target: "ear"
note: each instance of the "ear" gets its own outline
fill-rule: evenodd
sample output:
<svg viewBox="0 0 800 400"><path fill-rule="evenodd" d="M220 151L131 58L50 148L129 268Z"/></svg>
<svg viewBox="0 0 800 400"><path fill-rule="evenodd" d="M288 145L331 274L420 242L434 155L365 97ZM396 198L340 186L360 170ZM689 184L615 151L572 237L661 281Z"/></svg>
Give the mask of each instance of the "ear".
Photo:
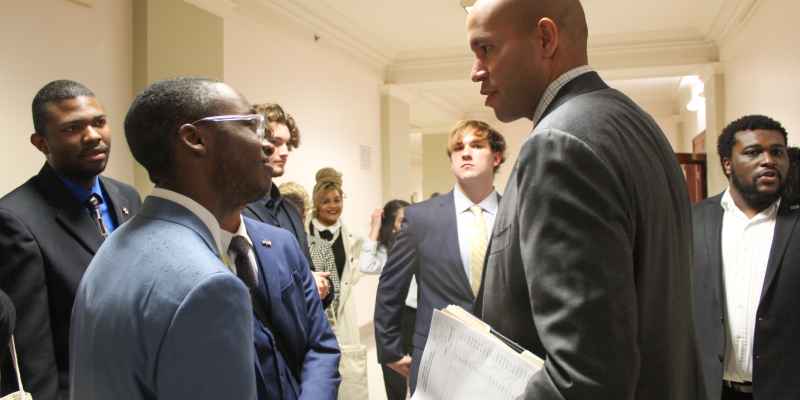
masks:
<svg viewBox="0 0 800 400"><path fill-rule="evenodd" d="M557 24L551 19L547 17L540 19L537 25L537 30L540 37L540 41L539 43L543 52L543 56L548 59L553 58L558 47L559 43L559 30Z"/></svg>
<svg viewBox="0 0 800 400"><path fill-rule="evenodd" d="M190 153L200 157L207 155L207 137L205 137L204 132L200 131L195 125L189 124L183 124L178 131L178 146L182 146L187 149Z"/></svg>
<svg viewBox="0 0 800 400"><path fill-rule="evenodd" d="M494 152L493 155L493 167L496 168L502 163L502 155L498 152Z"/></svg>
<svg viewBox="0 0 800 400"><path fill-rule="evenodd" d="M30 143L38 149L42 153L46 156L50 155L48 144L44 135L35 132L30 135Z"/></svg>
<svg viewBox="0 0 800 400"><path fill-rule="evenodd" d="M723 169L723 171L726 176L726 177L730 177L732 174L732 167L731 160L728 158L722 158L721 161Z"/></svg>

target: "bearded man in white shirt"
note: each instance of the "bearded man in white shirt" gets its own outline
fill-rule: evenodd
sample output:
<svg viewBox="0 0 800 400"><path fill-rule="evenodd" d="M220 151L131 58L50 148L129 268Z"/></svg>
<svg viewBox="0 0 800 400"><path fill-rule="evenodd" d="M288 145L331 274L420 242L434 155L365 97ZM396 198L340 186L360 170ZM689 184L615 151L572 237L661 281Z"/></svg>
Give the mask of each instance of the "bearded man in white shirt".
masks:
<svg viewBox="0 0 800 400"><path fill-rule="evenodd" d="M779 400L800 398L797 362L800 358L800 348L797 344L797 334L800 322L797 311L800 282L800 234L796 234L799 204L781 197L786 185L790 162L787 153L787 132L779 122L763 115L749 115L732 122L723 131L718 140L718 151L723 169L729 181L729 187L722 193L697 204L693 210L694 270L694 314L706 399L761 399Z"/></svg>

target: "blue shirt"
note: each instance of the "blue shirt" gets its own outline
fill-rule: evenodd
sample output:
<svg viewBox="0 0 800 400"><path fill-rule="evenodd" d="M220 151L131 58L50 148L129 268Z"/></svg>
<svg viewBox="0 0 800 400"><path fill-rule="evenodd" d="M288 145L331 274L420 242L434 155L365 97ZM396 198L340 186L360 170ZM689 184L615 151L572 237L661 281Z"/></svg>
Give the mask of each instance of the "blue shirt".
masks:
<svg viewBox="0 0 800 400"><path fill-rule="evenodd" d="M94 182L89 192L85 188L71 180L60 175L58 175L65 186L81 204L86 205L90 196L94 194L98 196L102 199L100 206L100 210L102 218L108 233L111 233L117 226L111 213L108 205L107 196L104 195L104 191L97 177L94 178ZM87 212L91 212L87 207Z"/></svg>

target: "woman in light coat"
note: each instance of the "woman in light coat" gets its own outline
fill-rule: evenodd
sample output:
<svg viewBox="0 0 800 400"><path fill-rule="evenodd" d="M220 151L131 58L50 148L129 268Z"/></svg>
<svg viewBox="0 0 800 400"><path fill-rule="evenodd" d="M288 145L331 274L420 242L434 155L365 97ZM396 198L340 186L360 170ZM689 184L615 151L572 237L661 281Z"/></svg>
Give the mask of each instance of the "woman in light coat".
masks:
<svg viewBox="0 0 800 400"><path fill-rule="evenodd" d="M353 289L362 274L357 267L358 258L361 253L362 240L348 232L341 220L343 197L341 174L332 168L323 168L317 172L315 185L312 196L314 205L311 221L307 224L308 230L309 247L315 270L330 273L329 277L333 283L334 299L326 312L336 335L342 352L340 367L342 381L339 392L339 399L367 399L366 348L360 340Z"/></svg>

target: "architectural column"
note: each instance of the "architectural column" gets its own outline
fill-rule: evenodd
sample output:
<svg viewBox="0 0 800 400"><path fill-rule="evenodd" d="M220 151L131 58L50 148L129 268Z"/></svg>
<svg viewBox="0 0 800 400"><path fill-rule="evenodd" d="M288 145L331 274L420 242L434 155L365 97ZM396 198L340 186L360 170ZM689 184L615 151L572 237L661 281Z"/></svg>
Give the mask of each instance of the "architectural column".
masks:
<svg viewBox="0 0 800 400"><path fill-rule="evenodd" d="M393 199L401 199L409 201L411 196L417 191L420 186L419 182L414 182L411 163L411 155L416 152L412 148L410 137L411 130L410 121L410 107L407 103L387 91L381 97L381 151L382 173L382 192L383 202ZM418 199L421 194L417 193Z"/></svg>
<svg viewBox="0 0 800 400"><path fill-rule="evenodd" d="M222 18L182 0L133 0L133 90L136 95L154 81L181 76L198 76L221 80L223 76L224 56L224 22ZM153 186L146 171L137 163L135 167L135 186L143 196L148 194Z"/></svg>
<svg viewBox="0 0 800 400"><path fill-rule="evenodd" d="M704 83L706 104L706 137L705 141L706 155L707 183L707 192L710 197L719 193L727 187L728 181L722 170L717 150L717 139L726 123L725 118L725 108L724 77L721 71L713 66L709 66L706 72L701 77Z"/></svg>

